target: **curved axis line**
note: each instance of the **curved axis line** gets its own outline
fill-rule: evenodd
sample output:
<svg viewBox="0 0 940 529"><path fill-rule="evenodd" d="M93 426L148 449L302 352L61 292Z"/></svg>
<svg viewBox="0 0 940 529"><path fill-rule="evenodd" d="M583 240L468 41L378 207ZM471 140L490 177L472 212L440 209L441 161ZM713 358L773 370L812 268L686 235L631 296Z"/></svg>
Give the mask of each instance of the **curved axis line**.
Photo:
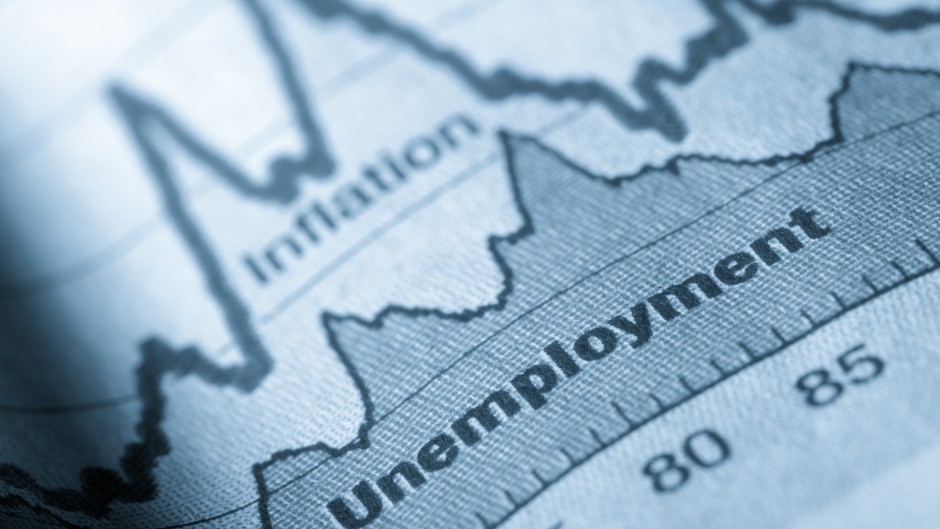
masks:
<svg viewBox="0 0 940 529"><path fill-rule="evenodd" d="M674 157L661 167L647 166L637 172L623 175L610 179L591 173L543 144L542 149L553 152L559 161L572 167L577 172L614 188L659 171L677 171L679 161L704 160L742 166L768 165L773 166L789 161L798 163L785 168L712 210L624 256L619 257L544 300L482 339L462 353L415 392L406 397L383 416L375 418L373 404L367 391L361 394L365 411L364 421L355 440L345 446L337 448L320 443L305 447L275 452L268 460L253 465L260 498L259 509L264 529L272 529L268 507L269 498L289 485L314 471L329 460L325 459L270 491L263 480L263 471L275 463L309 452L323 452L332 457L339 457L352 450L363 449L370 447L369 431L442 375L497 335L548 302L589 278L699 221L702 217L711 215L796 167L812 160L816 157L854 143L871 139L900 128L940 115L938 111L866 136L846 144L838 110L839 99L849 91L851 78L856 71L869 70L939 76L937 72L897 68L890 68L852 63L848 68L839 87L828 99L830 119L832 130L830 137L820 141L806 152L753 161L691 155ZM357 384L364 387L354 364L340 345L333 325L342 321L352 321L367 328L380 328L391 315L400 315L412 318L430 317L465 322L505 308L513 291L513 271L507 264L499 249L501 244L513 244L533 233L534 228L525 205L519 201L518 176L514 171L509 135L503 133L507 169L517 209L524 221L519 229L507 236L491 236L488 241L488 249L503 275L503 287L494 302L459 312L451 313L436 309L407 307L395 305L387 306L371 319L325 312L322 319L330 344Z"/></svg>
<svg viewBox="0 0 940 529"><path fill-rule="evenodd" d="M641 421L634 422L623 434L617 436L594 451L576 461L557 476L545 482L536 492L524 500L518 501L508 513L494 523L485 525L485 529L495 529L503 525L544 492L580 466L632 434L674 410L704 394L746 370L780 354L794 345L808 338L844 316L873 301L907 284L940 270L940 262L934 257L931 265L917 273L911 274L892 285L844 306L835 313L814 323L808 330L792 338L782 340L780 345L765 352L756 354L753 358L732 370L723 370L717 379L690 392L680 399L672 403L663 405L660 410ZM922 248L922 244L918 239L917 244Z"/></svg>

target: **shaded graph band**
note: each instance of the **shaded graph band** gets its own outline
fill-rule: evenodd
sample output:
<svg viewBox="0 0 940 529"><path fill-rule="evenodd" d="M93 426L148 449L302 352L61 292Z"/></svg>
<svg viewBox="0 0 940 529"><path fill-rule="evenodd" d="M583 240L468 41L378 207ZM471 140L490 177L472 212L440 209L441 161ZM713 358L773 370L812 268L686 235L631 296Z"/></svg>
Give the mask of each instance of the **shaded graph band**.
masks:
<svg viewBox="0 0 940 529"><path fill-rule="evenodd" d="M577 303L567 294L575 292L573 289L590 284L585 282L603 273L607 279L593 282L590 285L601 286L619 301L613 310L621 310L623 286L636 287L635 280L628 280L626 286L612 282L614 265L637 266L642 276L642 270L650 265L662 265L663 251L670 261L677 255L670 250L693 249L710 253L712 246L697 246L689 243L688 237L698 240L695 236L711 228L709 242L726 241L731 235L716 224L723 217L726 221L742 208L753 211L755 204L762 204L768 193L783 193L791 201L805 188L792 189L794 177L806 184L822 180L829 183L816 185L840 185L836 172L830 169L847 161L864 159L858 154L874 145L889 145L896 141L898 133L905 137L917 137L917 134L925 134L925 126L935 127L940 106L933 97L933 104L912 108L910 112L902 112L885 123L879 121L880 116L870 115L866 111L868 105L887 105L887 100L872 101L849 92L850 79L862 77L860 93L896 93L895 102L918 98L904 91L914 85L925 91L919 93L926 98L929 91L936 91L937 76L931 73L854 66L846 76L843 85L831 98L833 134L829 140L821 142L812 150L790 157L781 170L761 168L760 165L777 165L785 160L743 163L717 160L696 160L684 165L683 177L696 181L714 173L732 173L726 178L732 179L737 169L758 170L755 174L761 175L753 186L747 185L726 202L723 200L692 219L684 219L680 225L655 239L618 257L616 260L597 265L587 277L576 276L578 280L555 291L547 299L535 301L529 298L521 303L534 303L534 306L510 307L511 298L526 298L525 292L514 296L523 280L518 279L519 271L528 267L538 268L535 263L553 262L548 257L548 249L556 243L559 218L568 218L550 203L542 204L533 198L543 196L541 191L532 191L532 194L520 194L520 182L528 182L522 187L544 189L565 189L572 194L572 204L565 204L579 213L578 207L586 204L597 209L612 209L614 218L626 223L631 218L621 219L622 210L613 209L615 202L602 202L597 194L603 192L619 196L612 188L635 177L634 174L615 181L606 181L562 159L557 153L543 154L552 161L551 165L529 162L520 170L518 163L512 161L518 151L532 150L551 151L544 147L508 148L509 174L517 198L517 207L526 222L517 232L505 237L490 238L490 250L504 273L504 289L499 294L497 303L479 307L472 311L448 313L435 309L416 309L407 307L389 307L370 321L353 316L330 316L326 327L331 331L331 342L340 354L353 361L350 363L364 376L374 398L380 399L366 405L368 408L384 410L374 414L379 417L370 429L368 439L360 437L355 447L364 449L345 453L341 459L309 456L299 459L297 463L272 471L273 483L269 489L264 489L263 504L267 506L275 494L284 490L303 490L307 503L296 505L296 496L286 494L277 499L273 512L285 517L280 519L296 524L304 519L315 525L326 522L320 515L326 502L330 510L344 513L338 517L346 527L360 527L377 520L381 508L368 491L368 483L356 481L364 476L380 475L377 482L387 479L385 473L394 462L388 458L392 455L399 458L402 448L412 447L417 450L426 438L438 432L434 425L460 415L468 404L477 404L473 398L452 398L452 388L460 388L460 396L481 395L479 398L487 398L475 385L490 371L487 366L507 366L503 371L493 367L497 380L503 380L529 365L522 361L515 362L520 357L526 358L525 350L533 348L527 338L535 338L544 341L557 337L556 325L543 328L546 320L559 325L558 318L544 314L535 315L550 303L567 319L577 313ZM462 482L471 492L450 488L446 496L441 496L441 489L422 495L425 502L417 509L404 509L413 515L436 512L435 506L445 498L451 505L489 505L503 502L480 497L481 489L489 488L489 479L474 479L476 470L485 473L483 467L461 467L472 474L460 474ZM402 396L403 389L390 389L390 381L398 381L385 363L368 360L376 342L386 347L383 356L396 358L396 363L411 365L414 361L435 366L433 371L414 375L419 379L408 386L408 393ZM523 446L516 446L516 450L507 450L508 445L489 445L501 458L510 452L521 459L501 462L491 461L507 471L521 463L525 449L537 450L529 441L533 435L547 443L537 443L540 447L555 441L553 435L531 429L531 424L525 430L515 430L516 435L525 432L521 439ZM791 225L806 226L805 237L813 240L829 233L828 230L811 223L811 213L794 210ZM711 292L700 284L699 296L695 297L687 290L676 290L674 302L682 302L689 312L704 303L703 297L716 297L717 291ZM871 241L874 236L870 226L851 225L861 230L849 230L849 225L839 224L838 231L854 243L855 249L867 247L859 241ZM783 241L780 252L792 254L810 243L806 241L799 243L788 230L772 229L768 234ZM347 498L359 498L354 509L359 514L353 519L338 503L328 502L336 492L345 492ZM768 266L776 264L778 254L771 255L765 246L766 234L755 240L751 247ZM583 317L587 319L570 324L579 331L600 323L593 312L603 301L594 298L587 312L593 315ZM878 170L865 172L864 184L859 178L857 185L847 186L858 192L874 189L866 184L873 179L885 185ZM760 306L749 305L747 310L740 310L740 318L717 318L734 323L736 329L745 324L743 314L758 315L766 311L757 310ZM506 404L501 406L505 419L486 422L488 432L511 417L519 410ZM410 471L413 478L409 493L418 494L417 488L431 481L430 476L420 480L417 476L420 471L412 466ZM851 203L862 211L867 207L890 209L890 205L874 206L872 197L882 196L878 191L868 196L870 198ZM827 203L828 218L838 215L838 212L855 211L843 202ZM277 454L265 466L280 464L286 459L296 457L303 452L298 450ZM922 179L932 172L931 166L912 168L904 175ZM814 267L835 270L827 265L833 256L829 254L818 254ZM666 322L677 316L663 307L660 309L653 300L657 298L654 296L649 301ZM809 163L818 163L828 178L817 178L819 175L803 169ZM437 338L454 332L455 328L461 328L462 340L448 342ZM888 229L885 241L894 240L898 235L897 231L907 228L906 223L898 223L905 228L885 226ZM563 416L577 422L582 413L574 413L566 407L555 419ZM934 260L932 250L919 238L916 245L925 255ZM921 271L902 273L902 279L933 272L930 264ZM594 195L585 185L579 185L569 179L595 180ZM738 296L737 301L757 304L767 300L766 296L749 296L747 301ZM598 227L597 222L576 228L568 228L580 234ZM907 160L922 160L921 151L902 154ZM788 292L793 292L792 285L781 276L769 275L777 278ZM505 479L521 487L524 485L514 473ZM393 518L384 520L393 525L414 518ZM641 327L636 311L633 311L638 341ZM662 409L670 399L651 397ZM510 248L515 252L526 252L525 257L510 259ZM502 438L504 443L520 441L514 434ZM898 81L890 86L879 84L883 78ZM532 219L548 222L541 230L534 224ZM621 278L636 278L637 270L619 276ZM403 501L397 494L388 497L393 504ZM578 288L582 297L597 290ZM531 326L538 328L529 337L524 329ZM561 236L561 239L579 248L578 242ZM658 249L655 254L649 250L654 246L666 246L669 250ZM631 208L629 202L616 202L623 209ZM775 330L772 333L779 341L788 342ZM699 325L707 325L708 318L698 317ZM524 493L513 493L506 497L524 498ZM514 250L527 242L528 250ZM724 368L712 361L712 364L720 373ZM565 175L549 179L548 175L557 173ZM911 184L908 189L921 189L922 186ZM353 486L353 496L349 496L347 486ZM661 287L661 283L646 286L652 289ZM502 398L495 392L488 398L499 399ZM850 174L856 174L862 168L854 167ZM855 307L849 301L840 308ZM515 141L528 146L535 142ZM482 411L487 405L470 408ZM653 255L659 255L660 261L651 260ZM816 192L812 196L827 196L827 194ZM885 255L898 250L892 246ZM715 267L717 278L722 267ZM573 199L582 193L587 194L583 198ZM421 408L422 404L441 403ZM849 115L848 126L842 122ZM480 464L479 455L475 458L477 466ZM732 254L738 260L743 254ZM430 342L421 337L434 337ZM492 402L508 402L508 398ZM597 404L593 402L589 406L593 410ZM467 349L466 341L474 344ZM529 200L523 201L520 197L527 196ZM834 278L843 279L837 272ZM567 297L565 302L560 302L562 296ZM643 264L629 264L635 260ZM861 260L868 261L868 254ZM824 317L814 321L826 321ZM475 327L463 327L475 323ZM530 413L525 415L534 421ZM514 267L506 265L513 261ZM762 278L768 273L760 272ZM496 386L498 383L492 380L489 381ZM930 194L937 190L931 187ZM437 350L446 350L438 355ZM689 381L680 378L680 383ZM601 224L605 228L610 228L607 224Z"/></svg>
<svg viewBox="0 0 940 529"><path fill-rule="evenodd" d="M732 378L762 363L779 355L790 348L813 336L819 331L872 302L917 280L940 271L940 262L932 251L918 238L913 242L931 258L931 264L923 269L909 275L890 285L875 289L871 294L853 302L842 306L837 312L817 320L812 320L808 329L794 336L788 337L780 336L780 345L757 352L742 344L749 361L730 369L724 368L716 363L712 363L719 376L714 382L698 387L691 387L685 380L679 379L688 393L676 401L664 402L651 393L658 407L656 412L639 421L624 414L621 406L615 400L610 404L622 416L626 428L623 433L614 438L606 440L598 440L597 446L584 456L573 460L568 468L550 479L540 479L540 489L530 496L514 502L513 508L497 520L490 521L480 516L483 529L494 529L504 525L544 492L561 481L571 473L623 439L648 426L667 414L692 401ZM775 329L771 331L780 334Z"/></svg>

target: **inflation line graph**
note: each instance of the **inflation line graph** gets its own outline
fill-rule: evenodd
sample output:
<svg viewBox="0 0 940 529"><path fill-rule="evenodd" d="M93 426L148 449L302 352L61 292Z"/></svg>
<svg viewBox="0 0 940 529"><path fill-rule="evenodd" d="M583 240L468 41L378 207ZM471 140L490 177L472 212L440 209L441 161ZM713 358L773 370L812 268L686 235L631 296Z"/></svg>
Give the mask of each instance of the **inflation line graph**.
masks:
<svg viewBox="0 0 940 529"><path fill-rule="evenodd" d="M818 11L849 20L870 25L886 32L914 30L936 23L940 13L916 8L893 14L873 15L829 1L792 2L782 1L766 5L750 0L701 0L703 8L714 21L710 30L687 41L685 47L685 63L679 67L673 67L657 59L647 59L639 65L630 83L642 102L634 108L623 96L619 88L594 79L547 80L506 67L490 72L481 71L463 54L438 43L420 31L379 11L359 7L344 0L295 0L315 19L325 23L347 21L369 36L398 44L428 63L450 73L483 100L495 102L512 98L532 96L556 102L577 101L602 107L627 130L654 130L670 141L679 142L689 134L685 123L662 90L665 84L686 85L692 82L715 61L748 44L750 39L740 21L731 14L730 5L738 4L771 27L779 27L794 23L800 10ZM279 77L295 125L302 135L305 151L299 155L279 157L272 162L268 197L288 202L296 192L296 182L304 176L325 177L333 173L336 163L330 153L323 125L317 120L309 90L305 90L293 66L289 51L271 20L257 0L243 0L248 16L254 20L260 38ZM107 248L84 264L29 281L0 285L0 298L28 296L89 275L129 250L150 231L140 229L140 236L121 241L118 248ZM211 152L220 166L228 165L236 180L250 180L216 152ZM196 144L206 146L206 142L189 129L178 125ZM154 109L169 118L172 114L156 105Z"/></svg>
<svg viewBox="0 0 940 529"><path fill-rule="evenodd" d="M153 500L159 492L154 472L159 459L170 452L171 442L163 428L168 396L162 384L169 377L193 377L218 388L233 388L244 394L252 393L270 373L274 360L258 334L246 304L225 275L220 260L187 205L186 198L156 135L168 136L176 147L210 170L212 175L248 200L287 205L298 196L301 179L328 177L336 168L323 127L316 118L312 98L299 79L289 53L274 22L258 0L242 0L268 52L291 110L294 123L304 138L302 153L277 157L271 164L269 178L260 185L159 104L118 83L107 92L113 105L153 179L168 218L201 271L208 292L214 300L243 359L242 364L220 365L195 346L175 347L158 337L149 337L140 344L141 362L135 373L137 397L142 405L136 430L140 438L125 447L118 470L87 466L80 472L78 489L45 487L26 470L12 463L0 464L0 482L21 493L0 496L0 506L28 507L57 518L54 511L80 513L95 518L106 517L115 502L141 503ZM600 106L629 130L653 129L672 141L680 141L688 131L661 91L662 83L688 84L713 61L748 43L748 35L728 10L729 1L703 0L703 5L715 21L714 28L686 43L686 64L677 70L651 58L641 64L632 82L645 104L632 108L615 89L594 80L547 81L504 68L488 73L479 72L465 56L435 43L421 33L381 13L336 0L300 0L310 13L321 21L349 20L367 34L399 43L426 61L449 72L485 101L497 101L524 96L537 96L553 102L571 101ZM890 31L916 29L940 21L940 14L916 9L888 15L870 15L828 2L791 3L782 1L765 7L749 0L737 2L772 26L792 23L800 9L816 10ZM357 388L365 397L366 389L351 370Z"/></svg>

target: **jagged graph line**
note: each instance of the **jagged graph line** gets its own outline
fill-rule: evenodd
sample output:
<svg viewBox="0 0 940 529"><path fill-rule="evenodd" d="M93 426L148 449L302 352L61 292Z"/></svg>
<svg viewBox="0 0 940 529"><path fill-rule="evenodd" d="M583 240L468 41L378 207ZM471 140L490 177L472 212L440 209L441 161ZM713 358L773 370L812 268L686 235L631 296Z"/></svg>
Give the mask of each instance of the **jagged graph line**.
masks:
<svg viewBox="0 0 940 529"><path fill-rule="evenodd" d="M127 445L119 462L123 476L114 470L89 466L81 471L79 490L44 488L25 470L13 464L0 464L0 481L37 499L45 507L97 517L106 517L113 502L147 502L157 497L154 469L159 458L168 454L171 445L162 428L167 399L161 387L166 375L193 376L215 387L231 387L245 393L254 391L272 369L273 360L256 331L247 308L223 272L220 261L187 208L185 198L155 135L162 134L226 185L248 199L286 205L298 196L300 179L326 177L336 167L313 111L308 92L301 86L290 57L272 20L257 0L241 0L270 54L291 107L293 118L305 141L303 154L278 157L271 165L268 181L259 184L196 135L166 109L124 86L116 85L109 90L110 98L156 184L167 214L202 273L208 292L216 302L243 357L243 364L222 367L194 346L175 349L157 337L145 339L140 347L142 360L134 376L142 410L137 430L140 440ZM633 85L647 106L634 109L612 89L596 81L563 81L555 83L526 76L505 67L484 75L458 52L437 45L418 32L378 12L369 11L338 0L298 0L316 17L325 21L340 19L352 21L366 33L398 42L429 62L448 70L484 100L497 101L519 96L537 95L551 101L572 101L600 105L629 129L652 128L676 142L687 132L661 91L661 83L688 84L713 61L748 43L748 35L728 10L729 1L701 0L705 8L715 19L714 29L686 43L686 65L678 70L654 60L644 61L634 77ZM940 13L914 9L895 14L872 15L824 1L798 3L780 2L764 7L750 0L733 0L768 23L777 26L791 23L799 9L814 9L889 31L916 29L940 21ZM359 440L339 450L320 444L310 447L335 453L365 444L368 427L372 422L367 391L353 368L349 371L368 408ZM19 504L27 499L11 493L0 497L0 505ZM334 316L327 313L323 315L326 329ZM259 494L264 497L263 483L259 480ZM265 509L260 510L264 521L268 522ZM262 467L254 465L256 478Z"/></svg>
<svg viewBox="0 0 940 529"><path fill-rule="evenodd" d="M938 14L926 10L914 9L893 15L875 16L827 1L817 1L801 3L783 1L764 6L754 0L702 0L702 5L715 22L713 29L687 42L685 64L677 69L657 59L647 59L639 65L632 84L645 105L634 107L623 97L620 89L594 79L553 81L529 75L508 67L501 67L490 73L482 72L458 51L436 44L422 33L378 11L366 9L344 0L296 0L322 21L342 19L352 23L368 34L389 39L404 46L421 58L450 72L478 96L488 101L500 101L516 97L535 95L554 102L573 101L600 105L625 128L633 130L653 129L671 142L682 141L688 133L685 123L662 92L662 84L668 82L678 85L686 85L692 81L713 62L749 42L748 36L737 19L730 14L728 6L736 2L771 26L785 25L794 22L797 9L816 9L857 21L870 23L884 31L916 29L935 22Z"/></svg>
<svg viewBox="0 0 940 529"><path fill-rule="evenodd" d="M493 236L488 239L488 252L498 267L503 279L503 285L494 302L457 313L450 313L437 309L415 308L389 305L369 320L355 315L342 315L326 312L323 316L323 326L327 333L330 344L346 363L352 373L356 374L355 366L345 360L346 356L335 331L335 325L347 320L363 327L375 329L382 327L391 315L402 315L412 318L428 317L465 322L481 317L490 312L504 309L514 289L513 271L507 263L500 249L500 245L511 245L533 234L534 227L527 209L519 200L518 176L514 171L512 139L507 133L501 133L506 167L515 199L514 204L522 219L521 227L507 236ZM255 474L260 477L265 469L281 461L312 451L324 451L333 456L342 455L352 449L367 448L369 444L369 431L377 424L390 417L439 378L451 370L503 332L576 286L627 258L657 244L663 240L697 222L699 217L618 258L582 277L574 283L552 294L490 332L487 336L468 347L434 375L378 418L373 415L374 407L366 392L362 395L366 411L364 423L356 441L339 449L320 444L302 448L285 450L275 453L266 461L255 465ZM840 87L829 99L832 132L828 138L819 142L806 152L751 162L740 162L715 158L711 160L744 165L776 165L784 161L806 162L822 150L844 142L836 109L839 99L848 89L848 82L854 70L863 66L851 65ZM608 179L592 173L556 152L551 152L558 162L589 179L598 181L613 188L655 172L657 168L647 167L639 172ZM326 464L324 460L279 486L280 490ZM262 512L265 516L267 499L273 492L260 485ZM786 173L797 165L792 165L766 179L761 186ZM667 165L672 166L680 159L689 157L674 157ZM724 208L726 203L703 215L709 215ZM526 138L522 141L538 142L533 138ZM540 143L541 149L552 150Z"/></svg>
<svg viewBox="0 0 940 529"><path fill-rule="evenodd" d="M777 166L784 162L792 163L725 202L672 230L604 264L541 300L471 344L451 361L376 419L368 393L362 394L366 411L364 423L357 438L351 443L338 449L320 443L304 448L284 450L273 454L271 458L253 466L261 496L259 507L264 529L272 529L267 505L271 496L311 474L330 460L325 459L298 473L272 490L267 489L263 481L263 472L272 465L308 452L324 452L333 457L341 456L352 450L370 448L369 432L379 423L389 418L436 381L519 322L588 280L675 235L706 218L719 212L801 166L824 156L833 155L847 148L940 116L940 111L934 111L918 117L854 139L846 140L838 110L840 99L849 92L851 79L856 72L866 70L940 77L936 71L888 67L851 63L843 76L839 87L828 99L831 134L803 152L751 161L732 160L719 157L686 156L680 155L673 158L662 168L647 167L637 172L609 178L593 173L533 138L515 138L501 132L507 168L517 211L524 220L518 230L506 236L491 236L488 241L488 251L503 276L503 287L494 302L459 312L389 305L369 320L353 315L340 315L329 312L323 313L323 326L327 331L330 344L354 376L358 376L354 363L347 359L347 354L340 344L334 325L343 321L351 321L362 327L374 329L382 328L392 315L414 318L434 317L443 320L466 322L505 308L514 290L514 274L503 253L508 246L534 234L535 227L526 207L519 199L518 181L520 177L515 171L513 142L524 141L536 143L563 165L587 179L615 188L658 171L674 171L678 161L703 160L741 166ZM905 274L905 280L888 289L876 290L875 295L862 301L842 306L842 312L814 324L813 329L800 338L793 338L762 360L781 352L794 343L853 310L897 287L936 271L938 262L923 245L922 250L934 258L934 266L914 274ZM484 521L484 529L492 529L501 525L536 496L531 496L508 515L493 524ZM690 397L662 409L673 409L705 392L701 391ZM630 433L650 423L661 415L656 415L638 424ZM539 493L560 480L560 476L545 483ZM745 369L724 373L723 381Z"/></svg>
<svg viewBox="0 0 940 529"><path fill-rule="evenodd" d="M450 72L467 87L484 100L501 101L516 97L537 96L550 101L578 101L602 106L624 127L631 130L654 130L670 141L680 142L688 133L685 123L662 91L662 84L688 85L714 61L747 44L749 39L741 24L729 12L729 5L738 4L770 26L781 26L794 22L797 10L818 10L847 19L872 25L883 31L912 30L936 23L938 15L934 10L910 9L895 14L873 15L826 0L796 2L782 1L764 6L753 0L699 0L714 22L712 29L688 41L685 46L685 65L676 68L656 59L649 59L640 64L630 83L643 103L635 108L623 98L619 90L595 79L550 81L505 67L488 73L480 71L462 53L436 43L419 31L378 11L362 8L342 0L296 0L315 18L327 23L339 20L348 21L369 35L402 45L427 62ZM306 173L312 176L326 176L333 172L335 164L327 149L327 142L297 75L290 63L289 55L268 18L257 3L245 2L250 15L256 20L260 35L269 51L288 98L295 124L302 134L306 152L296 158L282 157L271 163L272 180L282 182L284 196L290 196L291 175ZM0 285L0 297L14 297L44 290L92 273L112 259L92 259L87 265L64 271L61 278L54 274L20 284Z"/></svg>

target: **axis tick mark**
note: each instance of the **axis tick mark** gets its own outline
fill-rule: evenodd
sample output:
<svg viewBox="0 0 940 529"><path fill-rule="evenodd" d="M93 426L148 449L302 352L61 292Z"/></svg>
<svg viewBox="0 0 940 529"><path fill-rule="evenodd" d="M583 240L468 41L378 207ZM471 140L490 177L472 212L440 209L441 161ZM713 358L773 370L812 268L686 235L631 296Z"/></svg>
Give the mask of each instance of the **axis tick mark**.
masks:
<svg viewBox="0 0 940 529"><path fill-rule="evenodd" d="M588 429L593 438L598 444L600 448L603 448L607 446L607 445L596 430L592 428Z"/></svg>
<svg viewBox="0 0 940 529"><path fill-rule="evenodd" d="M845 311L848 307L848 306L843 300L836 292L832 291L830 291L830 295L836 302L839 306L842 311Z"/></svg>
<svg viewBox="0 0 940 529"><path fill-rule="evenodd" d="M560 447L562 448L559 448L560 452L567 458L571 466L575 466L577 465L577 461L564 447Z"/></svg>
<svg viewBox="0 0 940 529"><path fill-rule="evenodd" d="M654 393L650 392L649 397L654 401L657 406L657 413L661 413L667 410L667 407Z"/></svg>
<svg viewBox="0 0 940 529"><path fill-rule="evenodd" d="M723 367L713 358L709 360L709 364L719 372L721 378L725 378L727 375L727 373Z"/></svg>
<svg viewBox="0 0 940 529"><path fill-rule="evenodd" d="M739 347L745 354L750 360L755 360L759 358L759 357L746 343L742 342L738 342Z"/></svg>
<svg viewBox="0 0 940 529"><path fill-rule="evenodd" d="M817 324L816 322L809 313L805 310L801 310L800 313L803 318L810 324L811 329L813 329L817 328Z"/></svg>
<svg viewBox="0 0 940 529"><path fill-rule="evenodd" d="M915 243L930 259L932 263L936 266L940 266L940 258L937 257L921 239L915 239Z"/></svg>
<svg viewBox="0 0 940 529"><path fill-rule="evenodd" d="M541 487L544 488L550 483L544 479L538 472L537 470L533 469L531 472L532 474L540 484Z"/></svg>
<svg viewBox="0 0 940 529"><path fill-rule="evenodd" d="M514 508L518 508L519 504L508 490L503 490L504 494L507 499Z"/></svg>
<svg viewBox="0 0 940 529"><path fill-rule="evenodd" d="M627 423L629 431L630 430L634 429L635 425L634 423L621 407L616 401L610 401L617 414Z"/></svg>
<svg viewBox="0 0 940 529"><path fill-rule="evenodd" d="M891 266L897 270L901 274L902 278L906 280L910 278L908 272L895 260L890 261Z"/></svg>

